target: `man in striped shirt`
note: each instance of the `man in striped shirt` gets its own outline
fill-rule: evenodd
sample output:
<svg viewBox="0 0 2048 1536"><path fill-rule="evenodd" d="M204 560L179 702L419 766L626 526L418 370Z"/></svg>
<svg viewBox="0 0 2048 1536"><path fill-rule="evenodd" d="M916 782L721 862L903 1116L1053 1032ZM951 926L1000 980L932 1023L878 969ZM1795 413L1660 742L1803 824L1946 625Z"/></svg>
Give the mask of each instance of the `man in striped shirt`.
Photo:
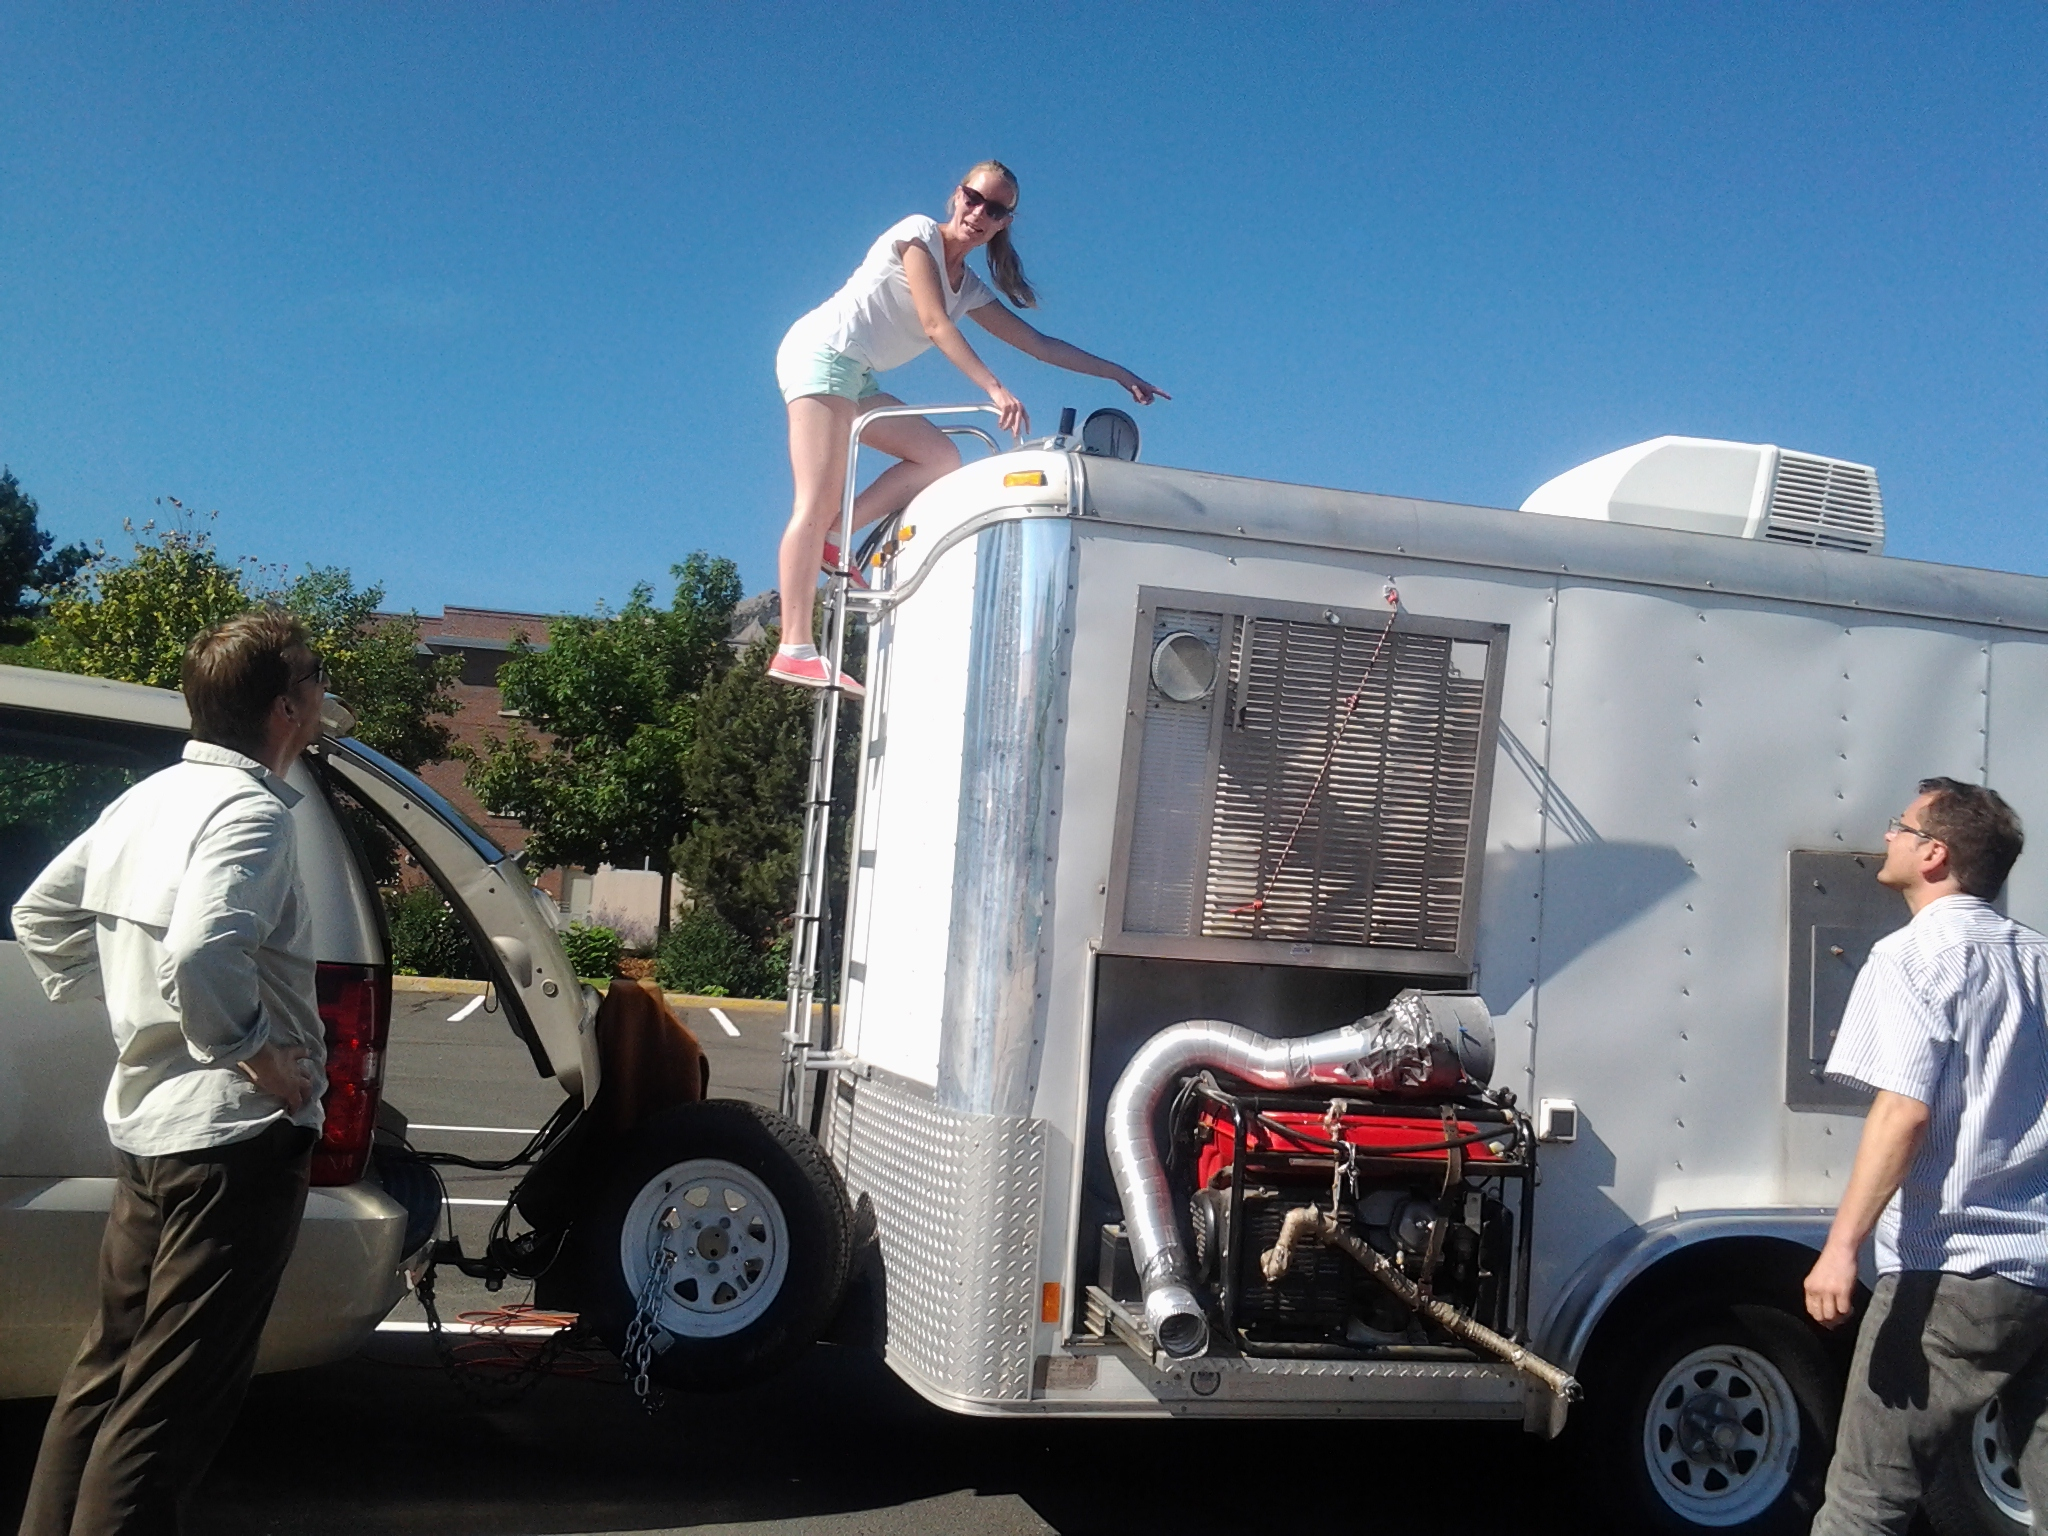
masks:
<svg viewBox="0 0 2048 1536"><path fill-rule="evenodd" d="M1939 1463L1994 1395L2040 1532L2048 1528L2048 1425L2034 1429L2048 1400L2048 940L1991 907L2023 845L2020 821L2003 799L1987 788L1938 777L1920 782L1918 798L1890 824L1880 882L1900 892L1913 915L1906 927L1878 941L1858 977L1827 1069L1830 1077L1875 1091L1844 1199L1805 1288L1808 1311L1825 1327L1851 1320L1859 1248L1875 1230L1879 1280L1863 1318L1816 1536L1906 1531Z"/></svg>

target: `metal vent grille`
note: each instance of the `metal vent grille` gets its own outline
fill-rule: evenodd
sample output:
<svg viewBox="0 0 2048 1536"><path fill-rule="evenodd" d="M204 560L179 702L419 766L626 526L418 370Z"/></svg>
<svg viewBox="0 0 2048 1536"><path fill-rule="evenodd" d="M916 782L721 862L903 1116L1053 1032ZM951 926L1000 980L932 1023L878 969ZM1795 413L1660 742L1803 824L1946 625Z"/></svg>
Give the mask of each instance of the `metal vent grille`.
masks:
<svg viewBox="0 0 2048 1536"><path fill-rule="evenodd" d="M1126 954L1446 974L1467 973L1472 960L1507 635L1506 626L1374 608L1338 610L1289 602L1150 588L1141 591L1110 903L1115 916L1104 944ZM1213 650L1214 684L1189 698L1185 672L1155 670L1160 643L1177 632ZM1174 652L1202 666L1186 640Z"/></svg>
<svg viewBox="0 0 2048 1536"><path fill-rule="evenodd" d="M1772 488L1764 532L1765 540L1848 552L1881 553L1884 536L1883 508L1876 474L1870 467L1781 450Z"/></svg>
<svg viewBox="0 0 2048 1536"><path fill-rule="evenodd" d="M1202 914L1202 935L1415 950L1457 950L1460 943L1486 705L1486 645L1405 629L1249 618L1237 625L1229 672L1235 690L1218 760ZM1354 693L1358 698L1347 727L1343 718Z"/></svg>

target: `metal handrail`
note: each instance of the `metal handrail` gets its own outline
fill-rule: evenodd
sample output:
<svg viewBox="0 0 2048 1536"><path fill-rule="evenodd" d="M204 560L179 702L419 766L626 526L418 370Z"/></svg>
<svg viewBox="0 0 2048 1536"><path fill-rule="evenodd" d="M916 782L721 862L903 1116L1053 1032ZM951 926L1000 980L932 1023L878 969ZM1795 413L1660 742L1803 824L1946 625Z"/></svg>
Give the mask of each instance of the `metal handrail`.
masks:
<svg viewBox="0 0 2048 1536"><path fill-rule="evenodd" d="M818 962L828 896L830 818L841 688L835 682L843 673L853 542L853 513L857 495L858 456L863 435L872 424L885 419L972 413L1000 414L996 406L987 404L879 407L860 414L850 428L838 539L840 563L831 569L827 586L825 663L833 683L819 690L814 712L810 770L788 983L788 1006L779 1097L780 1112L794 1119L800 1116L808 1059L816 1047L811 1016L817 985ZM941 426L949 436L975 436L995 452L1001 451L994 437L977 427Z"/></svg>
<svg viewBox="0 0 2048 1536"><path fill-rule="evenodd" d="M977 427L956 424L942 426L938 429L949 436L971 436L983 442L993 454L1003 451L994 437L990 434Z"/></svg>

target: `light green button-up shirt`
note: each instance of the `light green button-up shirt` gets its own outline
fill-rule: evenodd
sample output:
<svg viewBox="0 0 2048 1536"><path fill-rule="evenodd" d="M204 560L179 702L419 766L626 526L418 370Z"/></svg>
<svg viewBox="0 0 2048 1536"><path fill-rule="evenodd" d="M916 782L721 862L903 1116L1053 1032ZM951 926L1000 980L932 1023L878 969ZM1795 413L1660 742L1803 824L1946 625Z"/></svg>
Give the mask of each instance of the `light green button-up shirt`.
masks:
<svg viewBox="0 0 2048 1536"><path fill-rule="evenodd" d="M139 1157L200 1150L247 1138L289 1114L283 1100L259 1090L237 1065L271 1040L305 1049L314 1069L313 1098L292 1120L317 1129L322 1119L324 1032L318 1015L310 917L297 865L291 808L300 794L257 761L223 747L191 741L181 761L129 789L47 867L12 910L16 934L47 994L56 1002L79 994L104 997L119 1057L103 1105L114 1146Z"/></svg>

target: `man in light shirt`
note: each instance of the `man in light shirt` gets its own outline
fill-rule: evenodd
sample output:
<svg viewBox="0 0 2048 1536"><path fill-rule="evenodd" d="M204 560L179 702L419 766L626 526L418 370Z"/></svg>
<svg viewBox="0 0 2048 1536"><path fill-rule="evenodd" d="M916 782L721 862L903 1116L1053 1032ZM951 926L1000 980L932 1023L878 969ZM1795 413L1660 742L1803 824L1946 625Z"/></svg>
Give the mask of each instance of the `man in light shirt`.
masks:
<svg viewBox="0 0 2048 1536"><path fill-rule="evenodd" d="M2048 961L2048 940L1991 907L2024 843L2019 820L2002 798L1987 788L1938 777L1920 782L1919 795L1890 826L1879 881L1901 893L1913 915L1907 926L1877 942L1856 981L1827 1069L1830 1077L1875 1091L1845 1195L1805 1292L1809 1314L1826 1327L1852 1318L1859 1248L1875 1230L1879 1279L1861 1326L1822 1509L1811 1530L1818 1536L1907 1531L1939 1463L1994 1395L2039 1531L2048 1530L2048 1425L2039 1425L2048 1396Z"/></svg>
<svg viewBox="0 0 2048 1536"><path fill-rule="evenodd" d="M319 734L325 671L296 620L272 609L233 618L197 636L185 654L181 678L193 728L181 762L130 788L48 866L12 911L17 937L50 998L103 997L119 1055L103 1104L118 1175L99 1265L101 1302L48 1419L21 1527L24 1536L89 1536L181 1530L185 1507L233 1421L252 1372L259 1339L302 1217L325 1084L309 914L296 860L287 771Z"/></svg>

